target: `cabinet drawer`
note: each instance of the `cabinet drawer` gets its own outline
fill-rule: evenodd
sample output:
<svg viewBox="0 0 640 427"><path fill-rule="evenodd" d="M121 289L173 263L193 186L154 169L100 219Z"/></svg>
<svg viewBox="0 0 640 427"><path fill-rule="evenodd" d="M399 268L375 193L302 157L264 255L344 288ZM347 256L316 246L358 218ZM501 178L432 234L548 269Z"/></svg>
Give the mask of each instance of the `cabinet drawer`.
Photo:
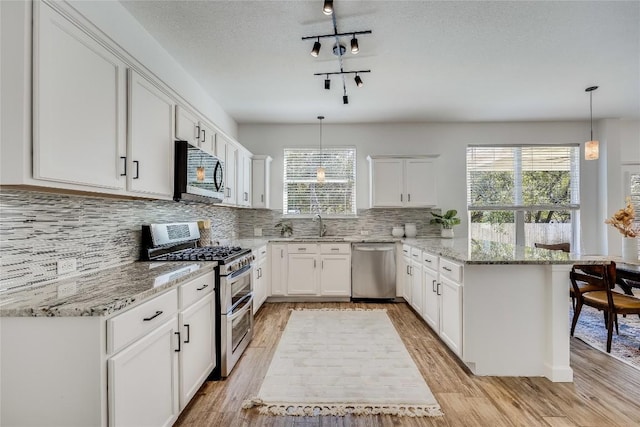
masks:
<svg viewBox="0 0 640 427"><path fill-rule="evenodd" d="M404 244L402 246L402 252L404 256L409 257L411 256L411 246Z"/></svg>
<svg viewBox="0 0 640 427"><path fill-rule="evenodd" d="M422 257L423 265L426 266L426 267L436 271L438 270L439 262L439 257L436 255L425 252L424 251Z"/></svg>
<svg viewBox="0 0 640 427"><path fill-rule="evenodd" d="M215 284L214 272L211 272L183 284L179 288L179 294L180 308L184 309L213 291Z"/></svg>
<svg viewBox="0 0 640 427"><path fill-rule="evenodd" d="M256 261L265 257L266 257L267 253L267 247L266 245L261 247L256 251L257 253Z"/></svg>
<svg viewBox="0 0 640 427"><path fill-rule="evenodd" d="M288 247L288 254L303 253L301 254L308 253L316 254L318 250L317 244L289 244Z"/></svg>
<svg viewBox="0 0 640 427"><path fill-rule="evenodd" d="M140 337L146 334L165 322L178 311L178 294L176 288L140 305L112 318L107 320L107 352L110 354L117 352Z"/></svg>
<svg viewBox="0 0 640 427"><path fill-rule="evenodd" d="M350 254L350 244L328 243L320 244L320 250L322 254Z"/></svg>
<svg viewBox="0 0 640 427"><path fill-rule="evenodd" d="M422 255L422 250L418 248L412 247L411 248L411 258L416 261L421 261Z"/></svg>
<svg viewBox="0 0 640 427"><path fill-rule="evenodd" d="M440 274L453 280L459 283L463 282L462 281L463 275L463 265L459 264L443 258L441 258L439 262L439 268Z"/></svg>

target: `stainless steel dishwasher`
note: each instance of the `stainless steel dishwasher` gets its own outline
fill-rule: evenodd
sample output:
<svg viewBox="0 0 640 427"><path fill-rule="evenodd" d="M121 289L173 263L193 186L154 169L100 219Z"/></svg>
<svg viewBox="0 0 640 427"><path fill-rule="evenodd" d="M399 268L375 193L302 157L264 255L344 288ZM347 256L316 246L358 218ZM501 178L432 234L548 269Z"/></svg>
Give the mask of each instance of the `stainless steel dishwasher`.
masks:
<svg viewBox="0 0 640 427"><path fill-rule="evenodd" d="M352 299L394 299L396 296L396 272L395 243L354 243L352 247Z"/></svg>

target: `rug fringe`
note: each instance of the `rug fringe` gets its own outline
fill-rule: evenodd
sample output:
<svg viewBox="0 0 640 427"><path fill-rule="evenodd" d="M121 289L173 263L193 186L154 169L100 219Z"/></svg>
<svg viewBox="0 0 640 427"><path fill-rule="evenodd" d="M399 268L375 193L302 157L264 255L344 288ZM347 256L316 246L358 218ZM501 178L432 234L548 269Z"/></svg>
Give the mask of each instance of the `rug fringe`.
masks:
<svg viewBox="0 0 640 427"><path fill-rule="evenodd" d="M268 404L256 398L243 401L243 409L248 409L259 406L259 411L262 415L285 416L342 416L353 415L357 416L376 415L387 415L411 417L432 417L444 415L438 404L432 405L388 405L354 404L314 405L284 404Z"/></svg>
<svg viewBox="0 0 640 427"><path fill-rule="evenodd" d="M357 308L317 308L291 308L288 310L293 311L378 311L387 312L387 309L382 309L374 308L376 309L363 308L359 308L355 307Z"/></svg>

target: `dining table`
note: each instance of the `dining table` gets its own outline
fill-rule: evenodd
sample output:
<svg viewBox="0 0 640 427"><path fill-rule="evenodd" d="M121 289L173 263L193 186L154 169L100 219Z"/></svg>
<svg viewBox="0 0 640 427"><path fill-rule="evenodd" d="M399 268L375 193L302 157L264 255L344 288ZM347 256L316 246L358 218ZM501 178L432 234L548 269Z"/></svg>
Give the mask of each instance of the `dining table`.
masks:
<svg viewBox="0 0 640 427"><path fill-rule="evenodd" d="M636 292L640 294L640 263L636 263L616 262L616 283L627 295L634 295L633 289L636 289Z"/></svg>

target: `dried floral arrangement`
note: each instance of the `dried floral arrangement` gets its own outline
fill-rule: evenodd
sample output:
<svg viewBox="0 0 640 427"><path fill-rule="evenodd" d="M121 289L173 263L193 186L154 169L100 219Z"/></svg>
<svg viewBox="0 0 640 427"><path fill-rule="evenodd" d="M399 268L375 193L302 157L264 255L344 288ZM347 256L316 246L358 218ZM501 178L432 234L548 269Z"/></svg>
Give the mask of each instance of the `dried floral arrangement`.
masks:
<svg viewBox="0 0 640 427"><path fill-rule="evenodd" d="M610 224L620 232L625 237L629 237L634 238L640 236L640 227L634 227L635 210L631 202L631 197L626 197L627 206L623 209L618 210L613 216L605 221L606 224Z"/></svg>

